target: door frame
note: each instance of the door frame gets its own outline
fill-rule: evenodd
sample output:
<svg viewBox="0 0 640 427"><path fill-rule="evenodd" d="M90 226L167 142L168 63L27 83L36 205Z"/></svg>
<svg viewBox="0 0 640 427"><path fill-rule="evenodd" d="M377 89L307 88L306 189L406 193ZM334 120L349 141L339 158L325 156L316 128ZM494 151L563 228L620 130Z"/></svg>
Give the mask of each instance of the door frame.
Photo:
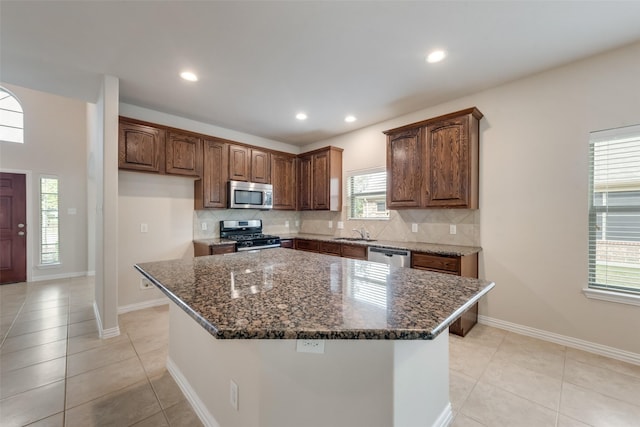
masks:
<svg viewBox="0 0 640 427"><path fill-rule="evenodd" d="M26 251L26 278L27 282L32 282L32 267L33 263L32 256L32 250L35 246L36 233L38 233L38 229L33 230L33 227L37 227L39 221L33 219L32 188L32 170L12 169L4 168L0 167L0 172L25 175L26 183L26 206L27 228Z"/></svg>

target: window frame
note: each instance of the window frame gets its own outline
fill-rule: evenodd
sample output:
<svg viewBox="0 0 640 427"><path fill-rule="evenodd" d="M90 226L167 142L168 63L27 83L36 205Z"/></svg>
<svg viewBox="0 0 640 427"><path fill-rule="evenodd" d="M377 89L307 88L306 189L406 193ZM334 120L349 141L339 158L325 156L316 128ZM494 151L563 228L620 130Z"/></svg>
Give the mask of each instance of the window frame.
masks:
<svg viewBox="0 0 640 427"><path fill-rule="evenodd" d="M39 220L38 263L38 268L42 269L59 267L62 263L60 245L60 218L61 220L60 209L61 181L58 175L43 175L45 174L39 176L38 185L38 214ZM49 193L43 193L43 179L57 179L57 216L58 220L57 229L57 260L54 262L43 262L43 248L46 243L44 242L45 234L43 224L44 219L43 200L43 194L51 194Z"/></svg>
<svg viewBox="0 0 640 427"><path fill-rule="evenodd" d="M9 110L0 108L0 142L11 143L24 144L24 109L18 97L11 91L4 86L0 86L0 101L1 101L7 98L12 98L17 103L19 110ZM3 120L3 112L11 114L20 114L20 126L10 125ZM6 139L2 137L3 131L6 128L13 129L17 129L19 137L17 140L11 139ZM8 95L4 97L1 97L2 91Z"/></svg>
<svg viewBox="0 0 640 427"><path fill-rule="evenodd" d="M346 189L345 193L346 197L345 205L347 208L347 220L353 220L357 221L359 220L368 221L375 220L388 221L390 218L390 210L386 204L387 188L387 184L386 167L378 167L374 168L350 171L346 173L346 181L345 179ZM354 217L353 214L354 200L358 195L362 195L367 194L374 196L383 196L386 209L386 216L372 217ZM379 174L384 172L385 176L384 190L373 193L363 193L351 194L351 182L354 177L375 174Z"/></svg>
<svg viewBox="0 0 640 427"><path fill-rule="evenodd" d="M598 228L598 214L640 213L640 200L637 205L632 204L613 204L607 203L597 204L595 195L599 192L603 193L603 201L610 193L635 192L640 190L640 162L638 162L638 177L634 177L627 182L616 182L615 178L610 180L606 184L605 191L597 191L595 180L596 173L595 156L595 145L601 143L621 143L625 134L634 139L640 139L640 125L635 125L614 129L592 132L589 138L589 152L588 229L588 273L587 286L583 290L584 295L588 298L640 306L640 290L613 283L597 283L596 278L597 252L598 237L599 231L602 236L600 240L606 242L623 242L627 240L606 240L607 231L605 227ZM623 174L619 167L607 168L607 172ZM608 260L609 266L616 263Z"/></svg>

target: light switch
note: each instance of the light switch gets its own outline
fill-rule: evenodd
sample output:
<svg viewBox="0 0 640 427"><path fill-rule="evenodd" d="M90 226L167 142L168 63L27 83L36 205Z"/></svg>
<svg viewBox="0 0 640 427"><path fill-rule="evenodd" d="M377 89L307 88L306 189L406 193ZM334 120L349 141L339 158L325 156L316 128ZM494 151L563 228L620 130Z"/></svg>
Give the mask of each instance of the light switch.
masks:
<svg viewBox="0 0 640 427"><path fill-rule="evenodd" d="M451 235L455 235L457 232L457 228L455 224L450 224L450 228L449 232Z"/></svg>
<svg viewBox="0 0 640 427"><path fill-rule="evenodd" d="M143 233L147 233L148 231L148 224L144 223L141 223L140 226L140 232Z"/></svg>
<svg viewBox="0 0 640 427"><path fill-rule="evenodd" d="M411 227L411 229L413 233L417 233L418 231L418 225L417 223L413 223Z"/></svg>
<svg viewBox="0 0 640 427"><path fill-rule="evenodd" d="M77 209L75 208L68 208L67 211L68 215L76 215L77 213Z"/></svg>
<svg viewBox="0 0 640 427"><path fill-rule="evenodd" d="M337 228L340 229L344 229L344 222L342 221L338 221L337 224Z"/></svg>

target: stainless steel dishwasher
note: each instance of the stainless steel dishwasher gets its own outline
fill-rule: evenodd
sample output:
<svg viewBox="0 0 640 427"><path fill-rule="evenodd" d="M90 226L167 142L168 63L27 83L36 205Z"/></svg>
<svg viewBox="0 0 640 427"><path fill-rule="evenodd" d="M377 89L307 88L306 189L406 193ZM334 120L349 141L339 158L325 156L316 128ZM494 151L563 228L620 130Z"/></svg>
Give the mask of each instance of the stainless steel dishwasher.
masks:
<svg viewBox="0 0 640 427"><path fill-rule="evenodd" d="M368 261L376 262L394 266L405 267L410 267L411 252L407 250L393 249L374 247L368 247Z"/></svg>

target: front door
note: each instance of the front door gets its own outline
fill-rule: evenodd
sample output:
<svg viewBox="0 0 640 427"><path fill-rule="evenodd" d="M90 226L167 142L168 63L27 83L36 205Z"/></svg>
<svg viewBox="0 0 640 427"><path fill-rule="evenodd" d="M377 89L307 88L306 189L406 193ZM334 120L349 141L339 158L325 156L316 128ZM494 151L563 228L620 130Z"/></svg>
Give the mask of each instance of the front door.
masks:
<svg viewBox="0 0 640 427"><path fill-rule="evenodd" d="M26 281L26 235L27 231L26 222L26 174L0 173L0 284Z"/></svg>

